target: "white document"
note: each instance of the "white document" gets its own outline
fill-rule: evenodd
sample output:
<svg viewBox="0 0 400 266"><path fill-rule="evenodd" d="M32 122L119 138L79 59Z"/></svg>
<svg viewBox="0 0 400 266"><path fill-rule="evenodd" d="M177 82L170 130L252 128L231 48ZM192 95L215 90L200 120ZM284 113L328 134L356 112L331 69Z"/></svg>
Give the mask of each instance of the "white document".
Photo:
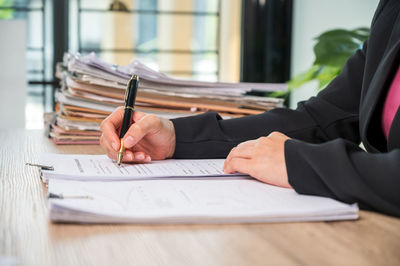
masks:
<svg viewBox="0 0 400 266"><path fill-rule="evenodd" d="M90 223L139 223L143 224L152 223L249 223L272 222L349 220L358 218L358 205L349 205L327 198L313 196L299 195L293 190L268 185L249 178L233 179L170 179L159 179L112 182L86 182L69 180L49 179L49 192L64 197L63 199L49 198L49 209L51 221Z"/></svg>
<svg viewBox="0 0 400 266"><path fill-rule="evenodd" d="M121 164L120 166L114 161L110 159L105 155L60 154L43 154L39 160L39 164L54 167L54 170L42 170L42 177L45 182L52 178L91 181L99 180L100 181L127 180L132 180L158 178L179 177L236 177L239 175L228 175L223 173L223 169L224 159L185 160L172 160L152 161L151 163L137 164Z"/></svg>

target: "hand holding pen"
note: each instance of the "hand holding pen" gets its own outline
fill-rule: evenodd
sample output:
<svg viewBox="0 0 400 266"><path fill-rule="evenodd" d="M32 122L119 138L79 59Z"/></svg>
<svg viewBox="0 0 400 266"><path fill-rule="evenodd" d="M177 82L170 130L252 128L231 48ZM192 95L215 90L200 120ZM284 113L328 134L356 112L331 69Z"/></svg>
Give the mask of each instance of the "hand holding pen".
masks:
<svg viewBox="0 0 400 266"><path fill-rule="evenodd" d="M172 157L175 150L175 130L172 121L164 118L138 111L133 111L134 102L133 98L135 94L129 94L129 88L134 89L138 82L134 83L129 82L126 94L126 105L131 106L132 109L119 107L101 123L100 127L102 134L100 141L101 146L105 149L108 157L114 160L118 161L119 153L125 151L120 158L122 162L131 163L145 163L154 160L160 160ZM130 109L132 112L125 110ZM132 118L128 119L129 115Z"/></svg>

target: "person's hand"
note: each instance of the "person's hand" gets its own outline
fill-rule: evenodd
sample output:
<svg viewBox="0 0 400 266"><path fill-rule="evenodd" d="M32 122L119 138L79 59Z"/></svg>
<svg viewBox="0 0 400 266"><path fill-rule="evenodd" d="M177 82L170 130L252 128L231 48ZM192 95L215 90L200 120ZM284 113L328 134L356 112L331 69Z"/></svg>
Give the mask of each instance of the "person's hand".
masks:
<svg viewBox="0 0 400 266"><path fill-rule="evenodd" d="M175 149L175 130L172 121L152 115L149 115L141 112L135 111L132 117L133 122L123 139L125 150L123 158L123 162L149 162L152 160L159 160L172 157ZM120 147L119 132L123 122L124 108L118 108L102 122L100 128L102 132L102 135L100 139L100 144L106 151L109 158L116 160Z"/></svg>
<svg viewBox="0 0 400 266"><path fill-rule="evenodd" d="M238 172L247 174L263 182L277 186L290 188L291 187L288 181L284 152L284 142L290 138L283 134L278 132L274 132L266 137L261 137L257 139L244 142L233 148L227 157L224 166L224 172L228 174Z"/></svg>

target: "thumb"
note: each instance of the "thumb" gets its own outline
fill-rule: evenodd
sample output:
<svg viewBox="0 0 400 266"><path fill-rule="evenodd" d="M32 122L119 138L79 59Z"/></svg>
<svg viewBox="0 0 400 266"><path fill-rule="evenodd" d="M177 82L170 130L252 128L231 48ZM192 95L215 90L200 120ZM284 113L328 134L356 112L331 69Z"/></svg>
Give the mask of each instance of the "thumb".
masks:
<svg viewBox="0 0 400 266"><path fill-rule="evenodd" d="M145 117L148 114L138 111L135 110L133 113L132 118L132 122L135 122L133 123L137 122Z"/></svg>

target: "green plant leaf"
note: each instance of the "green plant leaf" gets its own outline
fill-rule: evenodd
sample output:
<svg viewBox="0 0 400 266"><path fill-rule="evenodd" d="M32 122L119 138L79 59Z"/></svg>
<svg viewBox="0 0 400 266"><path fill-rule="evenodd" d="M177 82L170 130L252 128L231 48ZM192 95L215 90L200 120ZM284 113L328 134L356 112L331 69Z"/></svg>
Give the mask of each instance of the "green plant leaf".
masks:
<svg viewBox="0 0 400 266"><path fill-rule="evenodd" d="M355 43L346 36L336 36L335 38L327 39L329 40L324 39L317 43L314 47L314 51L316 58L314 64L319 65L327 65L342 68L349 57L360 47L360 43Z"/></svg>
<svg viewBox="0 0 400 266"><path fill-rule="evenodd" d="M319 85L318 89L321 90L327 86L341 71L341 68L337 67L327 66L323 66L316 77L319 83Z"/></svg>
<svg viewBox="0 0 400 266"><path fill-rule="evenodd" d="M354 54L356 50L361 48L363 43L368 37L369 31L364 28L359 28L354 30L347 30L341 29L333 30L326 32L322 34L316 38L317 42L314 47L314 51L316 58L314 64L327 65L338 67L342 68L349 57Z"/></svg>
<svg viewBox="0 0 400 266"><path fill-rule="evenodd" d="M364 41L368 38L370 30L367 28L355 28L357 29L350 30L342 29L338 29L327 31L321 34L314 39L316 40L333 38L339 36L349 36L359 40Z"/></svg>
<svg viewBox="0 0 400 266"><path fill-rule="evenodd" d="M331 30L323 33L315 38L316 42L314 48L315 60L312 66L308 70L297 75L288 82L289 91L301 86L305 83L316 79L319 83L319 89L323 89L340 73L348 58L354 54L358 49L362 48L363 43L368 37L370 32L368 28L357 28L352 30L340 29Z"/></svg>
<svg viewBox="0 0 400 266"><path fill-rule="evenodd" d="M13 9L0 9L0 19L11 19L13 17L14 11ZM0 0L0 7L9 7L13 5L13 1L11 0Z"/></svg>
<svg viewBox="0 0 400 266"><path fill-rule="evenodd" d="M321 66L317 65L313 65L310 69L304 72L302 72L297 75L288 82L288 89L291 90L297 88L306 83L316 78L318 74L321 69Z"/></svg>

